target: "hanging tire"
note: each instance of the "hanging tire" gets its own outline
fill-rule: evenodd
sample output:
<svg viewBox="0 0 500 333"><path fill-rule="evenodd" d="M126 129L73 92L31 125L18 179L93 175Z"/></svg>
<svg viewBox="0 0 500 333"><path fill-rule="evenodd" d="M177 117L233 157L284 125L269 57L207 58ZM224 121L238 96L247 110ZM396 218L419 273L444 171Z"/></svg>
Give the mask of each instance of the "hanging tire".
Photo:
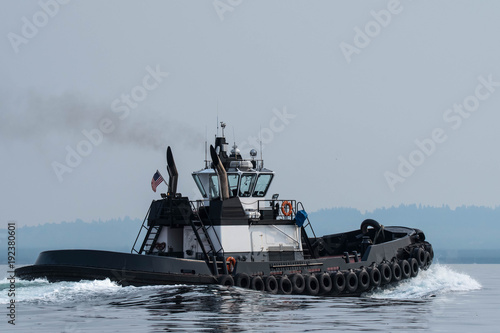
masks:
<svg viewBox="0 0 500 333"><path fill-rule="evenodd" d="M391 264L392 278L391 282L398 282L401 280L402 276L402 272L401 268L397 262L395 261Z"/></svg>
<svg viewBox="0 0 500 333"><path fill-rule="evenodd" d="M319 284L319 289L320 287L319 293L324 294L330 293L332 289L332 281L330 275L327 273L319 273L315 275L317 279Z"/></svg>
<svg viewBox="0 0 500 333"><path fill-rule="evenodd" d="M409 262L411 269L411 277L416 277L418 275L419 269L418 261L414 258L411 258Z"/></svg>
<svg viewBox="0 0 500 333"><path fill-rule="evenodd" d="M423 267L425 259L425 252L422 248L418 247L419 248L415 248L412 252L412 257L416 259L419 266L421 268Z"/></svg>
<svg viewBox="0 0 500 333"><path fill-rule="evenodd" d="M368 232L368 227L370 226L374 228L375 230L379 230L381 227L381 225L376 221L372 219L365 219L361 224L360 229L363 234L367 234Z"/></svg>
<svg viewBox="0 0 500 333"><path fill-rule="evenodd" d="M251 279L250 278L248 274L244 273L237 273L235 277L235 284L238 288L239 287L247 289L250 288Z"/></svg>
<svg viewBox="0 0 500 333"><path fill-rule="evenodd" d="M431 264L430 253L426 251L425 250L425 255L424 264L422 268L423 270L427 270L430 266Z"/></svg>
<svg viewBox="0 0 500 333"><path fill-rule="evenodd" d="M370 277L368 273L365 269L359 269L355 271L358 279L358 286L357 290L362 292L363 291L367 290L370 286Z"/></svg>
<svg viewBox="0 0 500 333"><path fill-rule="evenodd" d="M332 281L332 290L337 293L341 293L345 290L346 284L345 276L339 271L335 272L337 273L332 273L331 272L330 277Z"/></svg>
<svg viewBox="0 0 500 333"><path fill-rule="evenodd" d="M345 272L346 286L345 290L351 293L355 292L357 290L358 286L358 279L357 275L353 272L351 271Z"/></svg>
<svg viewBox="0 0 500 333"><path fill-rule="evenodd" d="M433 248L431 244L425 244L424 248L425 250L425 251L429 252L430 256L430 257L431 263L434 258L434 253Z"/></svg>
<svg viewBox="0 0 500 333"><path fill-rule="evenodd" d="M305 288L305 279L303 275L298 273L290 276L289 278L292 284L293 292L295 294L301 294L304 292Z"/></svg>
<svg viewBox="0 0 500 333"><path fill-rule="evenodd" d="M370 282L372 287L376 288L380 286L382 282L382 276L380 271L378 267L374 265L370 268L368 270L370 277Z"/></svg>
<svg viewBox="0 0 500 333"><path fill-rule="evenodd" d="M232 276L230 275L221 275L218 280L219 284L226 287L233 287L234 285L234 280Z"/></svg>
<svg viewBox="0 0 500 333"><path fill-rule="evenodd" d="M370 278L370 285L375 288L379 287L381 284L381 274L378 268L376 267L372 267L368 269L368 271Z"/></svg>
<svg viewBox="0 0 500 333"><path fill-rule="evenodd" d="M314 275L307 275L305 278L305 290L306 294L312 295L314 296L318 294L320 289L319 283L317 279Z"/></svg>
<svg viewBox="0 0 500 333"><path fill-rule="evenodd" d="M288 295L292 294L293 288L292 283L289 278L285 275L280 278L278 282L279 290L280 293L283 294Z"/></svg>
<svg viewBox="0 0 500 333"><path fill-rule="evenodd" d="M264 291L265 289L265 285L263 279L259 276L253 276L251 280L250 288L254 290L260 291Z"/></svg>
<svg viewBox="0 0 500 333"><path fill-rule="evenodd" d="M392 279L392 272L391 267L386 263L384 263L380 265L379 268L381 275L381 285L384 285L390 283Z"/></svg>
<svg viewBox="0 0 500 333"><path fill-rule="evenodd" d="M398 262L401 268L402 278L403 279L407 279L411 277L411 268L409 262L406 260L404 259Z"/></svg>
<svg viewBox="0 0 500 333"><path fill-rule="evenodd" d="M277 294L278 292L279 286L277 281L275 277L273 276L267 276L269 277L264 277L264 279L265 291L272 294Z"/></svg>

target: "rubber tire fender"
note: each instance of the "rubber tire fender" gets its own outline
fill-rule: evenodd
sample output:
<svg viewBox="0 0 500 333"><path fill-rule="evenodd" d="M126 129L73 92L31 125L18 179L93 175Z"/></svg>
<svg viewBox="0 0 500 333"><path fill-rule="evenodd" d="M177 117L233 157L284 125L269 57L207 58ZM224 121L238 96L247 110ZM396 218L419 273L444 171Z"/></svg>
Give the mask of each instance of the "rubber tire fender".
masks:
<svg viewBox="0 0 500 333"><path fill-rule="evenodd" d="M301 294L304 292L305 288L305 279L303 275L299 273L298 273L290 276L289 278L292 283L293 293L296 294Z"/></svg>
<svg viewBox="0 0 500 333"><path fill-rule="evenodd" d="M400 265L397 263L399 262L393 261L391 265L392 278L392 282L399 282L402 278L402 271Z"/></svg>
<svg viewBox="0 0 500 333"><path fill-rule="evenodd" d="M382 281L382 278L380 270L376 267L372 267L368 269L368 272L370 276L370 283L372 287L376 288L380 286Z"/></svg>
<svg viewBox="0 0 500 333"><path fill-rule="evenodd" d="M292 283L289 278L285 275L279 279L278 284L279 288L279 292L282 294L288 295L292 294L293 290L293 286Z"/></svg>
<svg viewBox="0 0 500 333"><path fill-rule="evenodd" d="M430 256L431 262L434 258L434 253L432 245L430 243L426 243L424 246L425 251L429 252L430 254Z"/></svg>
<svg viewBox="0 0 500 333"><path fill-rule="evenodd" d="M223 286L229 287L233 287L234 285L234 280L232 276L230 275L221 275L218 279L218 283Z"/></svg>
<svg viewBox="0 0 500 333"><path fill-rule="evenodd" d="M430 258L430 253L426 251L425 250L424 260L424 264L422 268L423 270L427 270L430 266L432 262Z"/></svg>
<svg viewBox="0 0 500 333"><path fill-rule="evenodd" d="M416 259L419 266L421 268L423 267L425 258L425 253L423 249L419 247L416 247L412 252L412 258L414 258Z"/></svg>
<svg viewBox="0 0 500 333"><path fill-rule="evenodd" d="M411 269L411 277L413 278L417 276L419 271L419 267L418 262L415 258L411 258L409 262Z"/></svg>
<svg viewBox="0 0 500 333"><path fill-rule="evenodd" d="M346 282L346 286L345 290L351 293L353 293L357 290L358 286L358 278L357 276L354 272L350 271L349 271L344 274L345 276Z"/></svg>
<svg viewBox="0 0 500 333"><path fill-rule="evenodd" d="M319 282L315 275L307 275L305 278L305 292L308 294L313 296L318 295L318 294L320 290Z"/></svg>
<svg viewBox="0 0 500 333"><path fill-rule="evenodd" d="M254 276L251 280L250 288L254 290L261 291L265 291L265 286L262 277L258 276Z"/></svg>
<svg viewBox="0 0 500 333"><path fill-rule="evenodd" d="M407 279L411 277L411 267L408 261L404 259L398 262L401 268L402 275L402 279Z"/></svg>
<svg viewBox="0 0 500 333"><path fill-rule="evenodd" d="M235 277L235 284L238 288L239 287L247 289L250 288L251 280L248 274L244 273L237 273Z"/></svg>
<svg viewBox="0 0 500 333"><path fill-rule="evenodd" d="M364 269L359 269L355 271L358 279L358 286L357 290L362 292L363 291L367 290L370 286L370 276L366 270Z"/></svg>
<svg viewBox="0 0 500 333"><path fill-rule="evenodd" d="M380 265L379 268L381 275L381 285L384 285L390 283L392 279L392 272L391 267L386 263L384 263Z"/></svg>
<svg viewBox="0 0 500 333"><path fill-rule="evenodd" d="M327 273L319 273L315 275L318 281L320 289L320 293L323 294L327 294L331 292L333 286L332 285L332 280L329 274Z"/></svg>
<svg viewBox="0 0 500 333"><path fill-rule="evenodd" d="M332 282L332 289L334 292L341 293L345 290L346 286L346 282L345 277L343 273L339 271L335 272L337 273L331 273L330 275Z"/></svg>
<svg viewBox="0 0 500 333"><path fill-rule="evenodd" d="M278 292L279 286L277 281L275 277L273 276L266 276L268 277L264 277L264 280L265 290L269 293L273 294L277 294Z"/></svg>
<svg viewBox="0 0 500 333"><path fill-rule="evenodd" d="M379 230L381 227L380 223L372 219L365 219L361 224L360 229L363 234L367 234L368 232L368 227L370 226L374 228L375 230Z"/></svg>

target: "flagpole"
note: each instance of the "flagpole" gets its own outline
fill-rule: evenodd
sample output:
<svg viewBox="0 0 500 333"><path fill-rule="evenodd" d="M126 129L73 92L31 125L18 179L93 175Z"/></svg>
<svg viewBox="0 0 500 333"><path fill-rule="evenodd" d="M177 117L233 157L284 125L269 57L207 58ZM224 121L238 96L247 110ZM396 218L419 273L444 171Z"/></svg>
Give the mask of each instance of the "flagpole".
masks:
<svg viewBox="0 0 500 333"><path fill-rule="evenodd" d="M160 174L161 177L162 177L163 181L167 186L168 189L169 186L165 179L161 174L162 173L158 173L160 172L157 170L158 174Z"/></svg>

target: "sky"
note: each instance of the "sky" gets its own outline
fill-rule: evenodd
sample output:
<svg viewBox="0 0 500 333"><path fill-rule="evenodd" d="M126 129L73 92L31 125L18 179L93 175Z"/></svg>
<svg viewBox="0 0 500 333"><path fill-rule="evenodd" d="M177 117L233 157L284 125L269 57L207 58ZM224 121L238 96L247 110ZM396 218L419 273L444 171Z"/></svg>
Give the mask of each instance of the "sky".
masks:
<svg viewBox="0 0 500 333"><path fill-rule="evenodd" d="M151 189L150 181L157 168L165 177L165 149L171 145L180 175L178 191L194 200L200 197L190 174L204 167L204 141L213 142L218 120L227 123L225 134L229 142L238 144L244 156L262 140L264 165L277 173L269 193L279 193L281 198L300 200L309 212L332 207L351 207L364 211L404 204L457 207L463 205L500 206L499 154L500 86L499 2L495 1L258 1L239 0L157 1L71 1L67 0L3 1L0 16L0 208L0 227L14 220L21 226L83 219L87 221L124 217L143 218L151 202L167 189L163 184L155 194Z"/></svg>

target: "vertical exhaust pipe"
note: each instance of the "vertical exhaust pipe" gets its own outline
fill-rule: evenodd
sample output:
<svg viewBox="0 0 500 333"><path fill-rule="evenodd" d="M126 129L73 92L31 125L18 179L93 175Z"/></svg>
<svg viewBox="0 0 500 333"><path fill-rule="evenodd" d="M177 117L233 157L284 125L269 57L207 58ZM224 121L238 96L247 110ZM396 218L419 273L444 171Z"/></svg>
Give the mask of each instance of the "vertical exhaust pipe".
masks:
<svg viewBox="0 0 500 333"><path fill-rule="evenodd" d="M167 169L169 176L168 194L176 194L177 192L177 188L178 174L177 169L175 164L170 146L168 146L166 155L167 161Z"/></svg>
<svg viewBox="0 0 500 333"><path fill-rule="evenodd" d="M220 186L221 194L221 198L222 200L230 198L229 197L229 189L226 170L225 169L213 146L211 144L210 148L210 152L213 163L217 171Z"/></svg>

